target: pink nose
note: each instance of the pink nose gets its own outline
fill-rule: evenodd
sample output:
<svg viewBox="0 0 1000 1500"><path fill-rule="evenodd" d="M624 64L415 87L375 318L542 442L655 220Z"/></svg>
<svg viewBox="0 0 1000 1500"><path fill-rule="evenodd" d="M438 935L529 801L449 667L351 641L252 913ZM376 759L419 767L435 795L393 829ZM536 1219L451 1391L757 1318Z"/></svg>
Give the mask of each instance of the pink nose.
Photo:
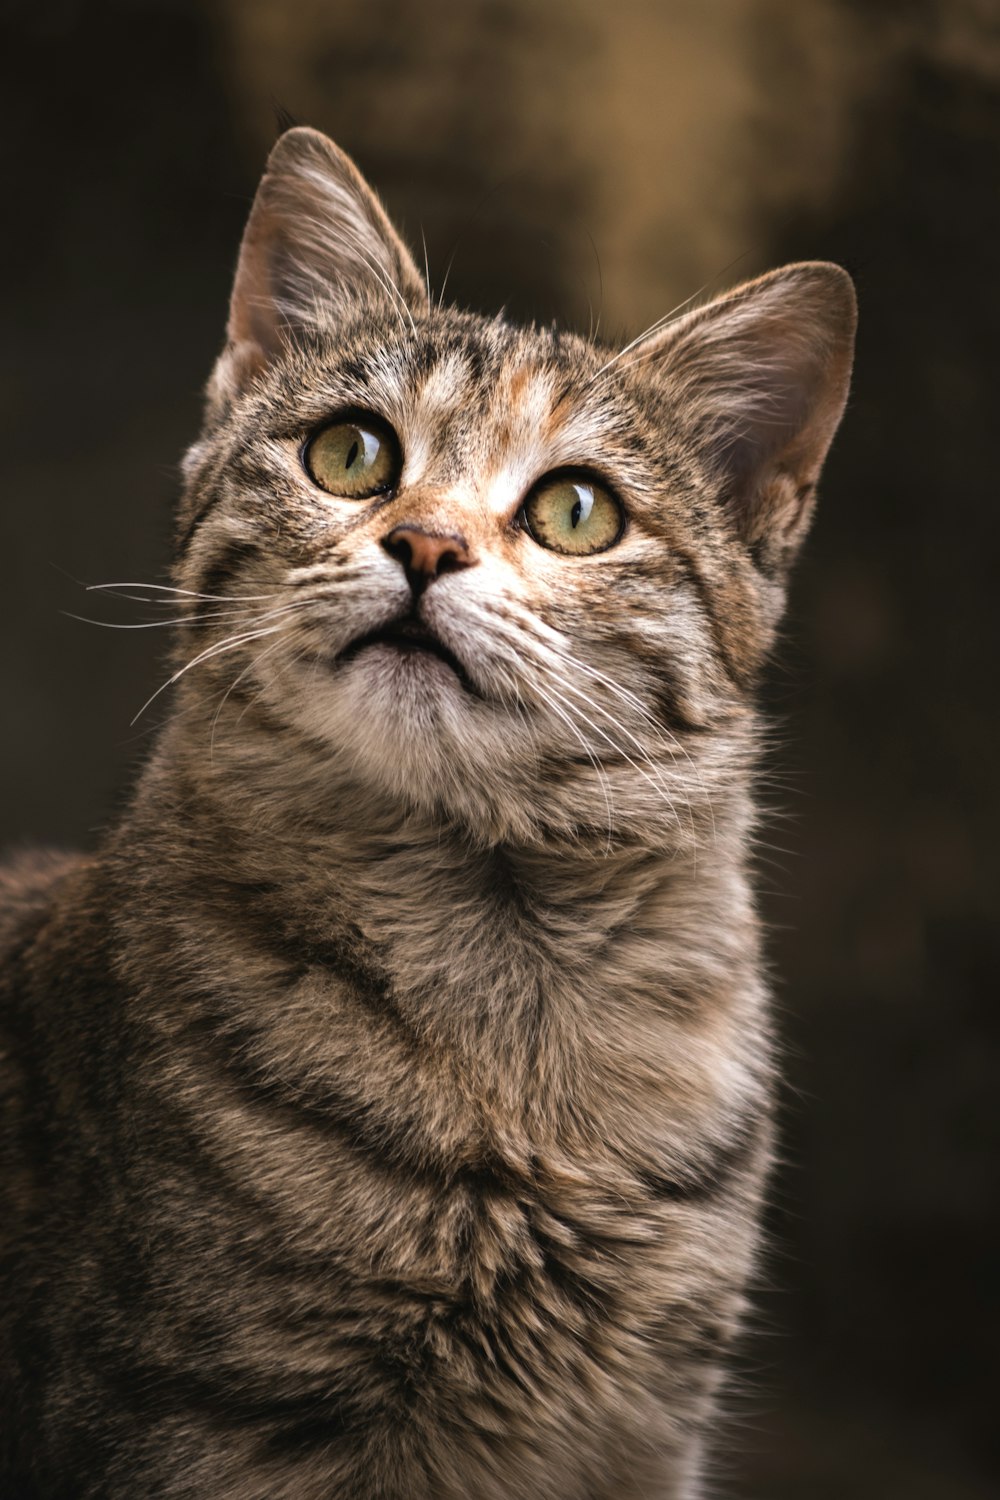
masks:
<svg viewBox="0 0 1000 1500"><path fill-rule="evenodd" d="M430 533L419 526L402 524L393 528L382 540L381 544L388 553L401 564L414 595L419 595L432 582L444 573L456 571L473 565L475 561L464 538L459 534Z"/></svg>

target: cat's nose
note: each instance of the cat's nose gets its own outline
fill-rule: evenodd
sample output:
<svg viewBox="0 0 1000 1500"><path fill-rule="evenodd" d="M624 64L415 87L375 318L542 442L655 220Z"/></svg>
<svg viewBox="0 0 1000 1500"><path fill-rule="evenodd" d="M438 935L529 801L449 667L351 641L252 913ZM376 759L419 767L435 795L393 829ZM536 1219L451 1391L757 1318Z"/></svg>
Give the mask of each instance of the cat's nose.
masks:
<svg viewBox="0 0 1000 1500"><path fill-rule="evenodd" d="M428 585L444 573L457 571L473 565L475 560L464 537L457 533L445 534L427 531L419 526L402 524L393 528L381 541L382 547L401 564L414 595L419 596Z"/></svg>

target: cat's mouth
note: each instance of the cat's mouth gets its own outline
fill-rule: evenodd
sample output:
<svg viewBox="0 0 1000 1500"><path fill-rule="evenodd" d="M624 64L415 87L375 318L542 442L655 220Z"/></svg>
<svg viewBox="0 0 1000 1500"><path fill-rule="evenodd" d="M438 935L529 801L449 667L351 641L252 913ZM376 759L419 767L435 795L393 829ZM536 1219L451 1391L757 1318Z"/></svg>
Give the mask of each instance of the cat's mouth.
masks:
<svg viewBox="0 0 1000 1500"><path fill-rule="evenodd" d="M472 685L464 667L455 654L423 623L413 618L404 618L379 627L355 639L339 655L338 660L346 663L368 647L385 646L405 655L424 654L435 657L451 669L463 685L472 692Z"/></svg>

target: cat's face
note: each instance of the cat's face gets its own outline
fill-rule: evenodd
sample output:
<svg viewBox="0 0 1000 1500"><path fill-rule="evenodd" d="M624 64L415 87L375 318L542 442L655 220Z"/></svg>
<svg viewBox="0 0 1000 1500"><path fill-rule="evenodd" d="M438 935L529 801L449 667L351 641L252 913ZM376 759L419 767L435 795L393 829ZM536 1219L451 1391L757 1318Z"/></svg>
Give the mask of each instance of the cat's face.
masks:
<svg viewBox="0 0 1000 1500"><path fill-rule="evenodd" d="M525 329L432 306L410 259L352 166L322 136L293 130L276 146L244 240L230 321L230 341L216 371L205 435L190 455L178 583L192 592L191 616L204 615L201 663L184 677L201 694L208 674L220 706L213 730L251 755L254 737L273 735L363 787L460 822L481 838L534 838L541 828L610 838L648 832L695 840L728 782L746 769L749 691L779 614L782 573L806 523L813 485L845 396L852 317L849 283L834 267L794 267L683 319L622 354L567 335Z"/></svg>

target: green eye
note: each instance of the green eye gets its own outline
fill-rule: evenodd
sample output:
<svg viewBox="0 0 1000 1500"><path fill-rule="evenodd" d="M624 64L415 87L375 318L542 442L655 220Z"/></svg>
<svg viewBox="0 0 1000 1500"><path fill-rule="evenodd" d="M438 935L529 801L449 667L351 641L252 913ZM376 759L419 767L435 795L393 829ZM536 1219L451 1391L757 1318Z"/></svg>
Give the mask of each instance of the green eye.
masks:
<svg viewBox="0 0 1000 1500"><path fill-rule="evenodd" d="M560 476L543 481L533 492L525 503L522 514L528 530L538 544L548 549L571 555L588 555L607 550L621 538L625 522L624 511L616 498L598 482L588 479Z"/></svg>
<svg viewBox="0 0 1000 1500"><path fill-rule="evenodd" d="M322 429L309 441L304 454L304 464L310 476L318 486L332 495L354 499L370 498L393 488L398 481L402 465L398 441L390 428L375 417L361 417L336 422Z"/></svg>

